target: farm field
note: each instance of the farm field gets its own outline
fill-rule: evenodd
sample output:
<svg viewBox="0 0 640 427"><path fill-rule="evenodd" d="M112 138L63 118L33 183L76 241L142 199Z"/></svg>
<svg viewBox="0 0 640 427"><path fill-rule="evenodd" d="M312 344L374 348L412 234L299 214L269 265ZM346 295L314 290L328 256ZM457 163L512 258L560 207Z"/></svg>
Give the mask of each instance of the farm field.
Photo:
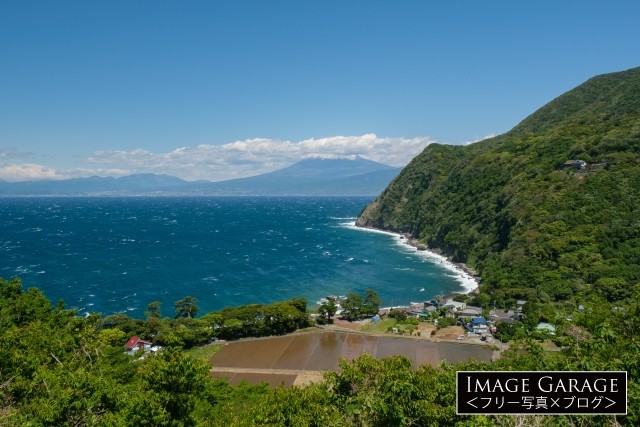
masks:
<svg viewBox="0 0 640 427"><path fill-rule="evenodd" d="M425 364L436 365L443 360L451 362L463 362L471 359L479 361L490 361L493 351L490 347L456 342L437 342L405 337L372 335L344 332L319 332L246 340L228 343L212 357L212 376L227 378L234 385L243 380L252 383L267 382L274 386L283 385L288 386L321 379L321 372L338 370L340 359L352 360L366 352L378 359L395 355L403 355L411 359L414 369Z"/></svg>

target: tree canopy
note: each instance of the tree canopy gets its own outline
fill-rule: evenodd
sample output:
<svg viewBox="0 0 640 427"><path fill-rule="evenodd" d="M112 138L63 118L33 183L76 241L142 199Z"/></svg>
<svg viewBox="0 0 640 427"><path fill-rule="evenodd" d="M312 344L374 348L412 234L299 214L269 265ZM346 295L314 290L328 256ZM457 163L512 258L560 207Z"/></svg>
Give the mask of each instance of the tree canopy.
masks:
<svg viewBox="0 0 640 427"><path fill-rule="evenodd" d="M199 309L196 304L199 300L197 298L190 296L186 296L186 297L176 302L174 306L175 310L175 318L185 317L192 318L196 316L199 311Z"/></svg>

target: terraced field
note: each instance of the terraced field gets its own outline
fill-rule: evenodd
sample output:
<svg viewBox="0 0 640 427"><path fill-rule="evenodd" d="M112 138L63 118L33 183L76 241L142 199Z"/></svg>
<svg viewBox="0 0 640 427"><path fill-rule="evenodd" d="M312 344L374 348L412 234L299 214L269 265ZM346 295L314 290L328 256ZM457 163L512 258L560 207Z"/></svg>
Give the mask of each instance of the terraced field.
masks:
<svg viewBox="0 0 640 427"><path fill-rule="evenodd" d="M343 332L324 331L278 337L247 340L228 343L212 357L212 375L227 378L234 385L243 380L252 383L267 382L274 386L283 385L287 386L302 384L322 378L322 372L338 369L340 359L352 360L365 352L379 359L399 354L406 356L412 361L414 368L424 364L436 365L443 360L452 362L465 361L472 359L479 361L490 361L493 351L487 346L448 342L435 342L422 339Z"/></svg>

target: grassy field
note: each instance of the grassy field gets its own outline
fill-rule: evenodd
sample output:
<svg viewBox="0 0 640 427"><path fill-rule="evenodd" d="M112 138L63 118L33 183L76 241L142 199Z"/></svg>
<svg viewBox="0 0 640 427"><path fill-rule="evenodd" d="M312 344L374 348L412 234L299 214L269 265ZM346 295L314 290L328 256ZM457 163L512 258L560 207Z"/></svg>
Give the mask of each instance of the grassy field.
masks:
<svg viewBox="0 0 640 427"><path fill-rule="evenodd" d="M191 348L185 352L195 358L203 360L210 363L212 356L217 353L225 344L216 343L214 344L209 344L204 346Z"/></svg>
<svg viewBox="0 0 640 427"><path fill-rule="evenodd" d="M391 318L387 318L377 322L368 322L364 324L359 329L366 332L381 333L387 333L389 330L389 328L396 327L397 323L395 319Z"/></svg>

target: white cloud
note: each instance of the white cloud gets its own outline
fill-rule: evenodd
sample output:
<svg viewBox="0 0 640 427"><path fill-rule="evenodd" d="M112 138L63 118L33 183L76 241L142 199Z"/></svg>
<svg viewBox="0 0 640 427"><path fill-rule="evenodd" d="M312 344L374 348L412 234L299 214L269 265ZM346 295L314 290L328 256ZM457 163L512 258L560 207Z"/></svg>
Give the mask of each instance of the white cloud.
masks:
<svg viewBox="0 0 640 427"><path fill-rule="evenodd" d="M262 138L242 140L220 145L203 144L190 147L180 147L168 152L153 152L145 149L123 150L99 150L86 159L86 167L74 169L58 170L36 164L17 164L0 166L0 179L11 181L46 179L61 179L96 175L101 176L121 176L134 173L162 173L180 177L189 180L203 179L216 181L257 175L286 167L298 161L311 156L332 157L343 157L359 155L365 158L392 166L404 166L434 140L427 137L403 138L381 138L372 133L359 136L338 136L322 138L312 138L296 142Z"/></svg>
<svg viewBox="0 0 640 427"><path fill-rule="evenodd" d="M8 181L22 181L29 180L52 179L61 179L55 170L36 164L11 164L0 166L0 179Z"/></svg>
<svg viewBox="0 0 640 427"><path fill-rule="evenodd" d="M297 142L259 138L237 141L221 145L210 145L204 144L192 147L181 147L166 153L154 153L147 150L138 149L130 151L99 151L87 159L88 163L115 166L135 172L145 172L164 173L191 180L198 179L222 180L256 175L285 167L309 156L349 156L358 155L382 163L395 166L404 166L427 146L434 141L427 137L405 138L381 138L372 133L359 136L339 136L315 139L308 139Z"/></svg>
<svg viewBox="0 0 640 427"><path fill-rule="evenodd" d="M124 176L133 173L129 170L117 169L89 169L83 168L64 170L58 170L38 164L9 164L7 165L0 165L0 180L11 182L38 180L60 180L74 178L94 176Z"/></svg>
<svg viewBox="0 0 640 427"><path fill-rule="evenodd" d="M470 145L487 139L492 138L496 136L496 134L490 134L483 137L474 139L474 140L465 141L463 144L464 145Z"/></svg>

